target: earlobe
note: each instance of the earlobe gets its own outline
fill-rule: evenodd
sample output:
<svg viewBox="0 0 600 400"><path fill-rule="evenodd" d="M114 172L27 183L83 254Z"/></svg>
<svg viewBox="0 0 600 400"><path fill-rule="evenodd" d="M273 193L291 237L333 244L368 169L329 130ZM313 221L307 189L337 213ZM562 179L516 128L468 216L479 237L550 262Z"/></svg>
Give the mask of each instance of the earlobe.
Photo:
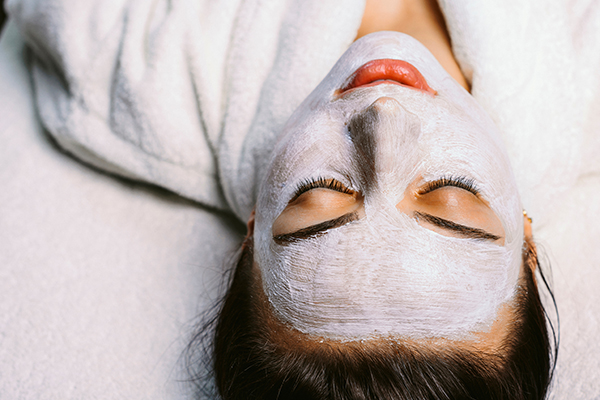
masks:
<svg viewBox="0 0 600 400"><path fill-rule="evenodd" d="M247 239L253 236L254 231L255 211L254 209L251 213L251 214L247 223L247 232L246 239Z"/></svg>
<svg viewBox="0 0 600 400"><path fill-rule="evenodd" d="M254 231L255 211L256 210L253 210L248 220L247 225L247 233L243 241L242 245L242 249L246 249L250 247L251 247L252 239Z"/></svg>
<svg viewBox="0 0 600 400"><path fill-rule="evenodd" d="M536 246L533 239L532 228L532 219L530 218L525 210L523 210L524 235L524 239L526 248L527 256L527 264L531 269L534 273L538 265L537 260L537 251Z"/></svg>
<svg viewBox="0 0 600 400"><path fill-rule="evenodd" d="M524 235L526 240L531 241L532 241L532 219L530 218L525 210L523 210L524 228Z"/></svg>

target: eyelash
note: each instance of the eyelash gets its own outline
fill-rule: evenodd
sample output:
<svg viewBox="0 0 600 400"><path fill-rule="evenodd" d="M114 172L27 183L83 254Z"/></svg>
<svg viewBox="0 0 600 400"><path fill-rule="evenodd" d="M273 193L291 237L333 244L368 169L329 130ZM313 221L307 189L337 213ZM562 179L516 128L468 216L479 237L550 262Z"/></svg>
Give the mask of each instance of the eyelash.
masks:
<svg viewBox="0 0 600 400"><path fill-rule="evenodd" d="M476 186L474 180L469 178L463 177L458 177L450 176L448 177L443 177L440 179L433 181L427 182L424 187L420 188L418 192L419 195L424 195L442 187L451 186L457 187L468 191L472 193L477 196L479 196L479 191Z"/></svg>
<svg viewBox="0 0 600 400"><path fill-rule="evenodd" d="M327 179L320 177L316 179L308 179L300 183L296 191L294 196L291 201L293 201L301 195L306 192L316 188L323 188L332 190L347 194L353 194L356 192L348 188L340 182L334 179Z"/></svg>

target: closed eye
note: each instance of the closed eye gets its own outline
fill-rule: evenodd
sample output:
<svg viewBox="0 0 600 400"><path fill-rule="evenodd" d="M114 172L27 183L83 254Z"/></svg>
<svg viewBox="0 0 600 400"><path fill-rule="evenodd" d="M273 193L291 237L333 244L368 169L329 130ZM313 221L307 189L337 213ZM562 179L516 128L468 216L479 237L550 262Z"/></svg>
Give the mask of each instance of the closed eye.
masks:
<svg viewBox="0 0 600 400"><path fill-rule="evenodd" d="M401 206L405 212L412 213L421 224L442 234L456 235L461 237L493 241L500 244L504 242L503 236L504 230L501 222L488 203L483 197L474 180L466 177L449 175L420 185L415 184L414 197L405 198L407 203Z"/></svg>
<svg viewBox="0 0 600 400"><path fill-rule="evenodd" d="M503 237L492 234L482 229L467 226L460 224L422 212L416 211L415 215L418 219L422 219L440 228L458 233L459 235L467 238L487 240L495 241L500 239Z"/></svg>
<svg viewBox="0 0 600 400"><path fill-rule="evenodd" d="M306 239L318 236L329 230L345 225L350 222L354 221L358 219L358 215L355 211L351 213L345 214L337 218L317 224L288 233L276 235L273 235L273 240L280 245L286 245L304 239Z"/></svg>
<svg viewBox="0 0 600 400"><path fill-rule="evenodd" d="M363 202L363 197L360 192L351 189L335 179L318 178L302 182L298 187L293 197L288 203L286 207L273 223L272 232L275 241L280 244L320 235L320 234L358 218Z"/></svg>

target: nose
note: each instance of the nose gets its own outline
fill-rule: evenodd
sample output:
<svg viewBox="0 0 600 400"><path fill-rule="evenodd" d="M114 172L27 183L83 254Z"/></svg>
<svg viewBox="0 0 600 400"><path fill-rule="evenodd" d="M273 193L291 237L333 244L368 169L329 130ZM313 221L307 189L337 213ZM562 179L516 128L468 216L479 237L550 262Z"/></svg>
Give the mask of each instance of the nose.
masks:
<svg viewBox="0 0 600 400"><path fill-rule="evenodd" d="M382 194L395 202L402 198L403 194L416 172L419 156L418 140L420 135L420 124L418 118L406 110L395 98L383 97L378 99L363 111L353 117L349 125L350 136L354 146L354 160L361 179L361 185L366 196L372 195L376 193Z"/></svg>

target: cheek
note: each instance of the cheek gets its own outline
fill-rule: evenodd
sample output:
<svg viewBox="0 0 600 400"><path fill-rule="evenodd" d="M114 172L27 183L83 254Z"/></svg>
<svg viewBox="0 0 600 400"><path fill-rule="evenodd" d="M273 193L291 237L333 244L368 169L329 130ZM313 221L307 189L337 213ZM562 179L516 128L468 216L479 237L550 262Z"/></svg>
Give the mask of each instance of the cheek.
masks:
<svg viewBox="0 0 600 400"><path fill-rule="evenodd" d="M515 284L507 274L505 249L499 246L476 243L436 235L416 225L413 220L404 215L396 215L391 209L389 214L384 212L380 215L341 227L313 240L298 242L285 247L271 248L267 264L262 264L267 293L279 318L305 333L334 338L345 337L361 338L376 335L419 338L443 337L455 340L472 336L471 333L489 329L499 306L510 297Z"/></svg>

